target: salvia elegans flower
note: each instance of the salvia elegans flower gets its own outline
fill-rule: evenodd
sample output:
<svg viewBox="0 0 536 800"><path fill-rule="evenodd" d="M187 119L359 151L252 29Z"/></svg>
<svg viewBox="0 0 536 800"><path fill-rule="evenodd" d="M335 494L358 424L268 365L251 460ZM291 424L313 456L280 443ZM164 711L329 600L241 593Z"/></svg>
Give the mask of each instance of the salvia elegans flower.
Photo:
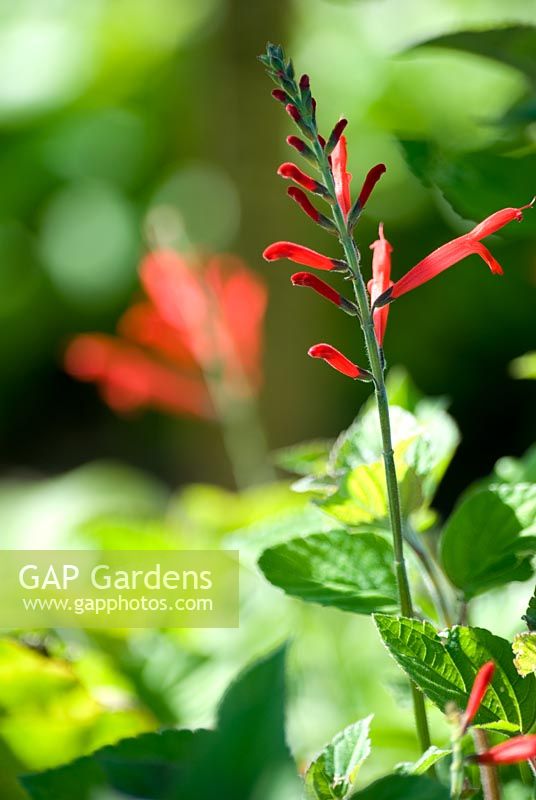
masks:
<svg viewBox="0 0 536 800"><path fill-rule="evenodd" d="M488 217L477 225L469 232L450 241L435 250L423 259L382 295L376 301L376 308L387 304L435 277L442 272L472 254L480 256L494 274L503 275L503 269L490 252L482 243L482 239L495 233L507 224L515 220L521 221L523 217L523 211L533 205L534 201L519 208L506 208L498 211Z"/></svg>
<svg viewBox="0 0 536 800"><path fill-rule="evenodd" d="M74 377L97 384L105 401L115 410L124 412L152 408L168 413L212 418L215 414L208 382L213 376L231 397L244 397L256 392L261 380L262 325L266 303L266 290L257 277L237 259L218 255L198 267L171 250L158 250L149 254L142 263L139 273L148 298L132 305L118 321L116 336L93 333L79 335L70 342L65 355L66 370Z"/></svg>

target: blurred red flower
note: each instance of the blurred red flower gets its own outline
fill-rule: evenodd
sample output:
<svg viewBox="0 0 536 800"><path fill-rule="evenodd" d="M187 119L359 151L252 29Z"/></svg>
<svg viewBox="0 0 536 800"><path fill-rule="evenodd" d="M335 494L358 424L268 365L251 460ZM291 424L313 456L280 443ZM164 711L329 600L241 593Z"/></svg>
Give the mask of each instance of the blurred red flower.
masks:
<svg viewBox="0 0 536 800"><path fill-rule="evenodd" d="M184 414L207 418L215 417L213 394L215 385L230 398L246 398L256 393L261 382L262 327L267 298L265 286L240 260L230 256L214 256L200 266L171 250L157 250L147 255L140 266L140 278L148 298L132 305L118 321L117 336L95 333L81 334L73 339L66 350L65 365L67 372L77 379L96 382L106 403L119 412L149 408L180 415Z"/></svg>

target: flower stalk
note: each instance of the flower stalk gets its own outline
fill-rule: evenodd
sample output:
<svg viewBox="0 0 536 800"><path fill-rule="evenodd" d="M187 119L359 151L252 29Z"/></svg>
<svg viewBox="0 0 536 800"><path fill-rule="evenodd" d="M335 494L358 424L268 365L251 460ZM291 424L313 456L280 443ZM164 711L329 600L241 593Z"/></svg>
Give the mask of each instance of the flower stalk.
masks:
<svg viewBox="0 0 536 800"><path fill-rule="evenodd" d="M286 62L281 48L268 44L267 53L260 57L270 76L291 100L286 109L308 140L308 144L294 135L286 141L320 172L320 183L326 190L336 235L344 252L344 260L332 259L290 242L278 242L265 250L264 257L270 261L282 258L329 272L345 272L352 282L358 313L357 317L363 333L371 378L373 382L382 438L382 445L394 555L394 563L401 615L414 618L414 610L405 559L401 507L392 440L389 406L384 377L385 362L381 346L376 337L373 312L360 266L360 255L352 230L375 184L385 169L384 165L378 165L367 177L353 214L349 188L350 176L346 171L346 142L342 132L348 123L344 118L337 122L326 143L318 133L315 110L316 105L311 96L308 77L304 75L297 86L291 61ZM428 750L431 743L424 697L418 688L411 682L411 689L417 732L422 751ZM328 362L348 376L356 378L363 372L335 350L336 357ZM280 173L286 178L290 169L285 164ZM304 187L304 179L300 176L299 183Z"/></svg>

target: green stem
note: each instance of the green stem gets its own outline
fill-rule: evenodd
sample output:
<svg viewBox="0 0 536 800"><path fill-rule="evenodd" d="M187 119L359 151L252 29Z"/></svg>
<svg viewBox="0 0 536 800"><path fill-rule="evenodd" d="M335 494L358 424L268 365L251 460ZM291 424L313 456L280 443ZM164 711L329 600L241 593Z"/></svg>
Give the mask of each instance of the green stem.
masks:
<svg viewBox="0 0 536 800"><path fill-rule="evenodd" d="M382 354L376 339L372 313L364 280L360 268L360 256L339 204L333 205L333 217L350 272L360 316L370 368L373 377L382 439L383 453L394 554L394 561L401 614L410 618L414 617L414 612L404 553L402 519L398 484L393 450L388 399L384 378ZM418 736L422 752L430 747L431 742L425 704L423 695L412 681L411 688L414 712ZM336 196L332 173L324 150L316 140L313 145L324 182L334 199Z"/></svg>

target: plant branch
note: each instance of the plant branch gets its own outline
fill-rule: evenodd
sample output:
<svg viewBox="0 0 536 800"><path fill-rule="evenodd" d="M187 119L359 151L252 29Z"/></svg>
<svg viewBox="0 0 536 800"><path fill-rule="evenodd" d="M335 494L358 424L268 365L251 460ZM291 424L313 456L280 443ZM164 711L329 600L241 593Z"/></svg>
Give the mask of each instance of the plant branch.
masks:
<svg viewBox="0 0 536 800"><path fill-rule="evenodd" d="M365 284L360 268L360 256L352 235L349 231L340 205L336 202L333 206L333 217L350 272L360 316L360 322L365 339L365 344L371 372L374 378L375 394L380 423L390 519L393 539L394 561L401 614L410 618L414 617L414 612L404 553L402 518L398 485L392 440L388 400L383 371L383 358L375 336L373 319ZM431 742L424 698L425 697L412 681L411 688L415 719L420 746L423 752L430 747ZM332 197L336 197L332 173L324 150L316 139L313 145L323 179Z"/></svg>

